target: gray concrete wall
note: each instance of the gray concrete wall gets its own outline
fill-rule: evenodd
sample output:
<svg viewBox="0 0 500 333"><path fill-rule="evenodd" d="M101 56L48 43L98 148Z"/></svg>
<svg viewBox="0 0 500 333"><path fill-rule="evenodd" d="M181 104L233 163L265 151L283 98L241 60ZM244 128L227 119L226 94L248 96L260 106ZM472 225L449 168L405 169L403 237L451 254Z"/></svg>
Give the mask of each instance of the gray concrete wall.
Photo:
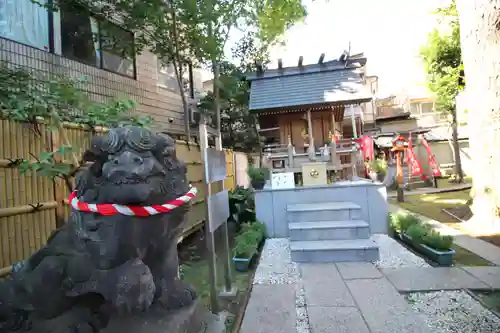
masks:
<svg viewBox="0 0 500 333"><path fill-rule="evenodd" d="M378 233L387 234L388 230L387 221L388 208L386 187L381 183L374 183L362 180L363 181L345 182L339 182L324 186L299 187L294 189L273 190L268 188L255 192L256 215L258 220L266 224L268 231L269 237L288 237L288 223L286 213L287 204L306 203L337 202L351 202L361 206L361 219L369 223L371 233Z"/></svg>

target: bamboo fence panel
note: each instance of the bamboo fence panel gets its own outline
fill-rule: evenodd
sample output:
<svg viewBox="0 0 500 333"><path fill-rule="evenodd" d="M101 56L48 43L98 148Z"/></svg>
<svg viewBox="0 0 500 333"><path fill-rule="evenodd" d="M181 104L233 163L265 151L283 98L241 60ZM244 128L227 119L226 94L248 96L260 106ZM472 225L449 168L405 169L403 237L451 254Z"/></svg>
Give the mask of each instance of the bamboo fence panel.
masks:
<svg viewBox="0 0 500 333"><path fill-rule="evenodd" d="M0 136L3 140L0 144L0 273L9 272L8 267L14 263L24 259L43 246L51 233L57 227L57 222L68 217L70 210L66 199L69 193L63 181L31 174L21 175L18 169L9 165L13 161L17 159L27 159L34 160L34 156L39 156L41 152L54 150L64 143L55 131L49 131L45 125L41 124L37 125L40 135L35 131L33 125L4 119L0 119ZM188 221L185 231L186 235L202 226L205 219L205 211L203 177L203 170L199 146L193 143L187 144L183 141L176 141L177 157L187 165L187 174L190 184L197 187L199 191L188 214ZM79 159L84 151L89 145L92 135L91 131L74 124L65 124L65 130L68 140L74 148L74 152ZM224 188L233 189L235 182L234 175L233 154L232 150L225 150L227 166L227 177ZM67 153L62 159L66 161L71 161L71 153ZM104 129L97 129L98 134L103 133Z"/></svg>
<svg viewBox="0 0 500 333"><path fill-rule="evenodd" d="M57 205L55 201L53 183L51 179L30 174L22 176L17 168L9 168L8 163L17 159L33 159L32 155L37 156L51 147L51 135L41 123L38 127L41 135L37 135L32 125L15 122L1 119L0 124L0 129L2 140L0 147L0 157L2 161L0 169L0 267L4 267L25 258L42 246L51 232L55 227L55 216L53 210ZM39 205L43 205L33 213L33 205Z"/></svg>

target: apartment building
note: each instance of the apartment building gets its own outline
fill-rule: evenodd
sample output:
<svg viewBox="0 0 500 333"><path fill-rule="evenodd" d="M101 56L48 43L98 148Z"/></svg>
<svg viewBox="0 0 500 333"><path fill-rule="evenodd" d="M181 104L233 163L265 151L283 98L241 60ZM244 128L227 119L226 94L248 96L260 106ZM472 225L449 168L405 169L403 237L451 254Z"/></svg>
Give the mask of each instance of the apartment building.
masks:
<svg viewBox="0 0 500 333"><path fill-rule="evenodd" d="M123 29L114 22L107 22L84 11L67 10L63 7L57 12L50 11L27 0L0 0L0 61L15 66L22 66L30 70L50 75L54 73L86 78L88 82L84 87L91 99L97 102L104 102L116 98L132 99L137 102L137 113L153 116L154 120L153 129L169 132L174 135L181 135L184 131L184 115L180 93L181 89L186 89L188 98L196 98L198 92L202 90L201 72L196 69L186 69L186 84L181 88L177 82L172 66L163 67L155 55L147 50L139 54L134 53L134 33Z"/></svg>

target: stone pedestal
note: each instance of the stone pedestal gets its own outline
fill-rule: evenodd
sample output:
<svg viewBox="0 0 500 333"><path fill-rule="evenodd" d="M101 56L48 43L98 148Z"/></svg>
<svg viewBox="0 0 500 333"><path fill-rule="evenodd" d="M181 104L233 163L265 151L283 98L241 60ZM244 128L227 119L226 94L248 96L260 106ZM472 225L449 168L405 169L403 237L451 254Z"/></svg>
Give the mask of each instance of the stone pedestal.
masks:
<svg viewBox="0 0 500 333"><path fill-rule="evenodd" d="M198 300L191 306L177 311L167 312L160 308L153 307L146 312L131 316L117 316L111 320L107 328L101 331L103 333L195 333L204 332L206 323L204 321L208 311L202 306Z"/></svg>

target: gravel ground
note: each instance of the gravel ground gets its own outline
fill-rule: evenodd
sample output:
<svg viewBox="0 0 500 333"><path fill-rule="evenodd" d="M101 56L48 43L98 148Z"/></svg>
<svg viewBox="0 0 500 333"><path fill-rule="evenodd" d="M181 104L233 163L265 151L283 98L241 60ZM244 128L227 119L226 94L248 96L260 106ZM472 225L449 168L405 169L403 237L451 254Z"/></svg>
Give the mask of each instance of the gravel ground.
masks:
<svg viewBox="0 0 500 333"><path fill-rule="evenodd" d="M441 292L417 293L411 293L407 298L416 312L421 313L431 329L433 333L487 333L500 332L500 319L474 299L465 291L439 291ZM385 235L375 235L371 237L379 244L380 260L375 264L380 268L425 267L431 266L421 258L409 251L393 239Z"/></svg>
<svg viewBox="0 0 500 333"><path fill-rule="evenodd" d="M274 238L266 240L254 278L253 284L295 284L296 288L296 333L310 333L309 322L305 299L305 292L301 282L300 275L297 264L291 261L289 240L282 238Z"/></svg>
<svg viewBox="0 0 500 333"><path fill-rule="evenodd" d="M299 273L297 264L292 262L291 258L289 240L285 238L272 238L266 240L254 278L253 284L295 284L299 279Z"/></svg>
<svg viewBox="0 0 500 333"><path fill-rule="evenodd" d="M430 265L424 260L405 248L395 240L387 235L378 234L371 237L379 246L380 260L374 264L379 268L392 268L415 267L430 267Z"/></svg>
<svg viewBox="0 0 500 333"><path fill-rule="evenodd" d="M495 315L484 307L467 293L463 291L439 291L441 292L417 293L412 293L407 297L414 310L422 314L431 328L433 333L491 333L500 331L500 319Z"/></svg>

